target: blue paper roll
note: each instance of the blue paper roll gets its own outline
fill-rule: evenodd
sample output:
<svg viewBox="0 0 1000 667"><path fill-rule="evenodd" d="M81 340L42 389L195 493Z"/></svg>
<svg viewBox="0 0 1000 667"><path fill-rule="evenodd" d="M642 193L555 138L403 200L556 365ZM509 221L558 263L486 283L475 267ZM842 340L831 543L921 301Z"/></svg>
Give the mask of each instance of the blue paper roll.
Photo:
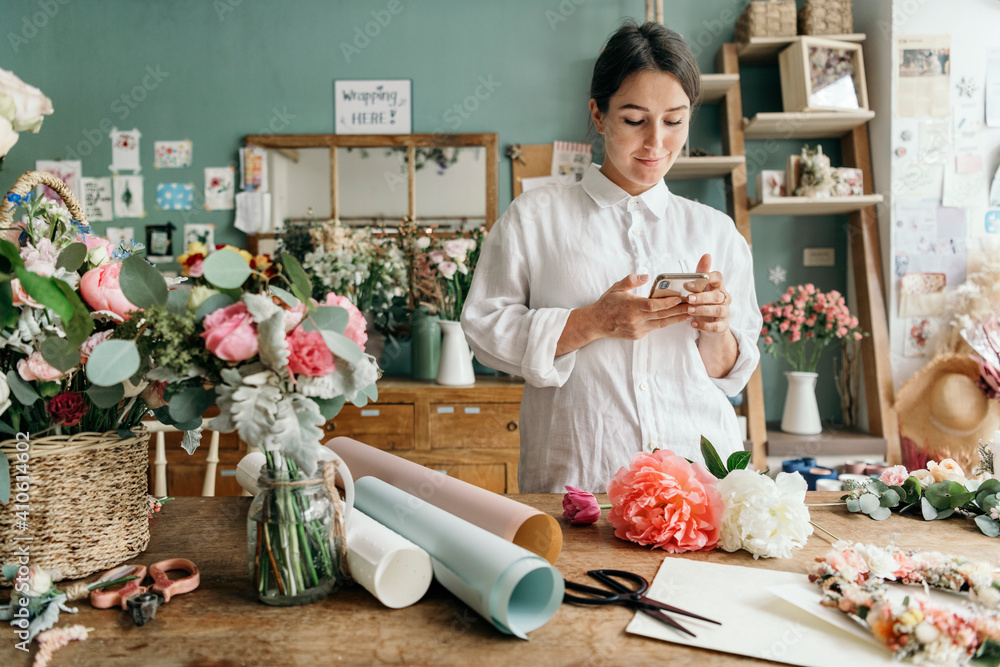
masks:
<svg viewBox="0 0 1000 667"><path fill-rule="evenodd" d="M562 603L564 584L561 573L543 558L374 477L365 477L355 482L355 505L359 510L418 545L430 554L435 576L441 584L503 632L527 639L526 633L544 625L556 612Z"/></svg>

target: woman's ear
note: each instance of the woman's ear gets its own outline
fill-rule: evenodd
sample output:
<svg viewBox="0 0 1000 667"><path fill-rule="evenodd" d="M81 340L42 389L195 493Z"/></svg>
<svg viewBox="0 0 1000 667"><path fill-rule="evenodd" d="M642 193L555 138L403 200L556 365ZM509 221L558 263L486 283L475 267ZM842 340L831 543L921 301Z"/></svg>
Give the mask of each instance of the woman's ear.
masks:
<svg viewBox="0 0 1000 667"><path fill-rule="evenodd" d="M604 134L604 114L599 109L595 99L591 98L589 102L589 107L592 120L596 129L599 134Z"/></svg>

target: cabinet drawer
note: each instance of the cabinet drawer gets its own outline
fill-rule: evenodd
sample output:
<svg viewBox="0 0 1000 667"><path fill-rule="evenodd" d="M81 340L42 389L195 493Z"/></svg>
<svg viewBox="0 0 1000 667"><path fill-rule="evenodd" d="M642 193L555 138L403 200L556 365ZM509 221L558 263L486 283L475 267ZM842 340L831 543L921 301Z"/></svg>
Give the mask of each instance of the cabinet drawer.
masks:
<svg viewBox="0 0 1000 667"><path fill-rule="evenodd" d="M431 448L519 448L519 403L489 403L475 404L430 404L429 424Z"/></svg>
<svg viewBox="0 0 1000 667"><path fill-rule="evenodd" d="M412 405L373 405L362 408L347 404L334 419L326 423L324 429L328 437L346 436L380 449L387 450L412 449L414 440L414 409Z"/></svg>
<svg viewBox="0 0 1000 667"><path fill-rule="evenodd" d="M507 492L506 477L506 466L502 464L456 464L454 465L430 466L436 469L442 470L451 477L455 478L502 495Z"/></svg>

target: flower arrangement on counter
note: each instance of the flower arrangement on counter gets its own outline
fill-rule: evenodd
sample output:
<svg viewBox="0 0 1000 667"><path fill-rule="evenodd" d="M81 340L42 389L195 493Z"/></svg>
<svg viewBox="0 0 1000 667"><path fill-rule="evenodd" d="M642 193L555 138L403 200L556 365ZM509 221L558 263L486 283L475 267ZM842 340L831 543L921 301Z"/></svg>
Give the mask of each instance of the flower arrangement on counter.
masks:
<svg viewBox="0 0 1000 667"><path fill-rule="evenodd" d="M37 133L40 129L45 116L54 112L51 102L39 89L24 82L12 72L0 68L0 161L18 141L20 132L28 132Z"/></svg>
<svg viewBox="0 0 1000 667"><path fill-rule="evenodd" d="M466 233L459 232L449 235L434 235L428 228L420 228L415 220L405 217L399 227L400 246L408 267L410 298L413 307L423 306L429 313L434 314L445 320L458 321L472 282L473 274L487 233L484 227L478 227Z"/></svg>
<svg viewBox="0 0 1000 667"><path fill-rule="evenodd" d="M751 459L750 452L734 452L724 464L712 444L703 437L701 447L706 464L692 462L667 450L636 453L628 467L622 467L608 484L609 506L599 505L593 495L569 486L563 500L564 516L576 524L597 522L601 509L609 508L608 520L614 525L616 537L673 553L710 550L719 546L727 551L746 550L755 557L791 557L793 550L804 546L812 530L808 510L805 505L806 481L797 473L779 473L777 479L747 469Z"/></svg>
<svg viewBox="0 0 1000 667"><path fill-rule="evenodd" d="M957 665L972 662L995 666L1000 660L1000 616L994 611L1000 608L1000 582L994 578L990 563L970 561L959 556L840 541L824 556L816 559L819 564L810 578L823 590L822 604L849 614L870 630L879 641L893 652L895 659L924 663ZM889 597L886 580L909 584L918 584L955 593L968 592L969 598L981 607L958 612L944 608L920 596L907 596L900 602Z"/></svg>
<svg viewBox="0 0 1000 667"><path fill-rule="evenodd" d="M865 335L858 327L858 319L850 314L843 296L836 290L826 293L817 290L813 284L791 286L778 300L761 306L764 325L761 332L765 351L775 356L780 353L794 371L815 372L826 346L833 341L850 337L859 340Z"/></svg>
<svg viewBox="0 0 1000 667"><path fill-rule="evenodd" d="M849 482L847 488L849 493L843 497L850 512L861 512L876 520L883 520L889 517L892 511L920 513L925 520L944 519L954 515L973 517L980 531L989 537L1000 537L1000 479L995 478L993 455L988 445L981 445L979 451L981 463L969 478L958 463L951 459L945 459L939 462L927 461L926 468L909 471L901 464L884 470L879 478L863 482Z"/></svg>

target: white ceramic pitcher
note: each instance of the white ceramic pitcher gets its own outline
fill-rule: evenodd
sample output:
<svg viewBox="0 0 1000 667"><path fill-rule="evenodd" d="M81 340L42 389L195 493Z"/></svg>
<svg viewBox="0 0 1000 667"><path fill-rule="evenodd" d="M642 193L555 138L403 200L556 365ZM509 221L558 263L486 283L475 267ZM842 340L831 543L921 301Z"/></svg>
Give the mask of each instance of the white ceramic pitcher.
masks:
<svg viewBox="0 0 1000 667"><path fill-rule="evenodd" d="M788 385L781 425L781 430L788 433L803 435L816 435L822 433L822 428L815 391L818 374L814 372L793 372L785 372Z"/></svg>
<svg viewBox="0 0 1000 667"><path fill-rule="evenodd" d="M450 386L469 386L475 384L475 378L472 364L473 354L466 341L460 322L447 320L437 320L443 335L437 378L437 383Z"/></svg>

